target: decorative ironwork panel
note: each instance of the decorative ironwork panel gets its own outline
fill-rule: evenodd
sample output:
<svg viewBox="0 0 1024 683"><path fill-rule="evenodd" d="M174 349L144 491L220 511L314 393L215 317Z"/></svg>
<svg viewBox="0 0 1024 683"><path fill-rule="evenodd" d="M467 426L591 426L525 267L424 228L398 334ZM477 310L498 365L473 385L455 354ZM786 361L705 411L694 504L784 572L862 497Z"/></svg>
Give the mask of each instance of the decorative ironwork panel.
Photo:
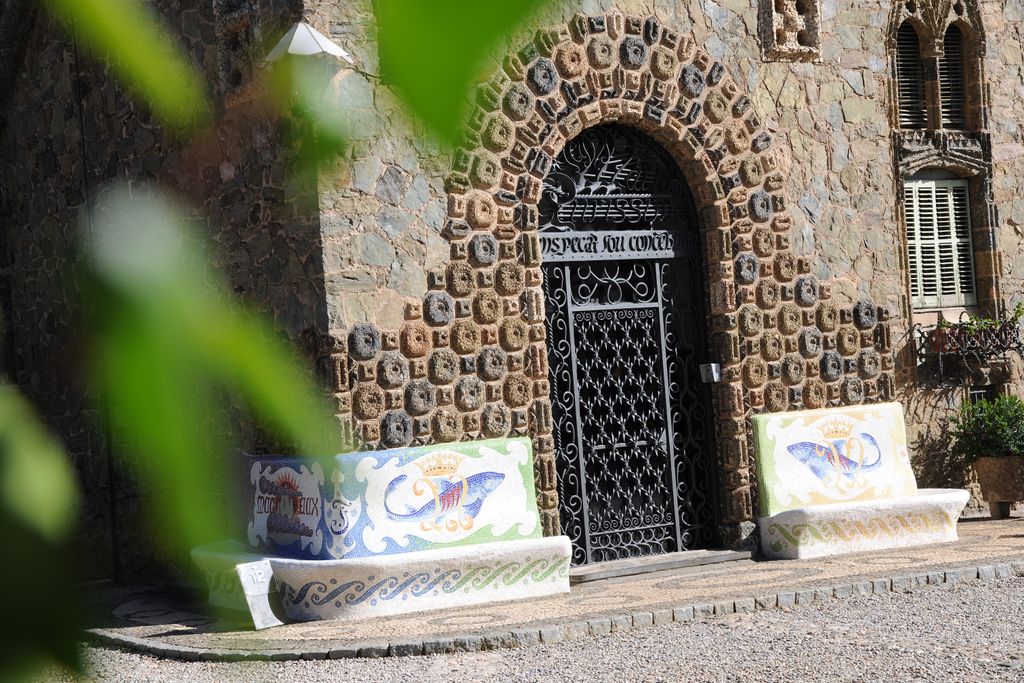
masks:
<svg viewBox="0 0 1024 683"><path fill-rule="evenodd" d="M541 210L550 374L563 531L574 541L574 564L703 547L715 542L715 485L709 444L711 415L707 392L698 375L704 322L699 243L692 202L674 162L646 136L621 126L602 126L588 130L567 146L546 182Z"/></svg>
<svg viewBox="0 0 1024 683"><path fill-rule="evenodd" d="M656 280L656 270L650 262L634 261L625 263L603 263L577 266L571 269L574 279L574 287L570 293L574 309L583 308L605 307L628 304L656 304L658 300L658 288Z"/></svg>
<svg viewBox="0 0 1024 683"><path fill-rule="evenodd" d="M545 182L539 207L542 232L602 230L636 227L649 230L670 226L677 230L689 221L693 210L686 185L671 157L644 134L624 126L606 125L588 129L570 142L555 162Z"/></svg>
<svg viewBox="0 0 1024 683"><path fill-rule="evenodd" d="M646 554L673 550L674 524L671 483L665 475L670 467L666 437L668 426L665 412L666 398L660 373L650 372L660 355L660 322L655 308L626 308L614 310L588 310L574 313L574 333L590 343L577 346L576 369L578 399L586 408L580 415L582 449L587 455L584 466L588 487L588 521L592 546L596 549L626 548Z"/></svg>
<svg viewBox="0 0 1024 683"><path fill-rule="evenodd" d="M681 549L705 547L715 542L714 524L718 490L711 442L713 438L713 416L709 394L700 377L701 350L705 348L702 325L704 320L702 272L699 251L694 251L686 261L659 263L662 300L662 322L664 331L665 369L669 394L673 460L676 477L676 507L679 520Z"/></svg>

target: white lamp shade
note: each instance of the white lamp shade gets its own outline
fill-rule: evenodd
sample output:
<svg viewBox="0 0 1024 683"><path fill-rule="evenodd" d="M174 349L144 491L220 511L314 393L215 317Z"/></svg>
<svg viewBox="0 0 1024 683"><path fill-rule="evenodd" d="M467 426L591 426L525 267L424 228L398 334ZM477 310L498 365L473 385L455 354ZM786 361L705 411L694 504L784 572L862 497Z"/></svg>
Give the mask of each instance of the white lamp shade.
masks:
<svg viewBox="0 0 1024 683"><path fill-rule="evenodd" d="M292 27L281 39L263 60L264 65L277 61L289 54L303 56L326 54L343 59L350 64L354 64L350 55L342 48L305 22L299 22Z"/></svg>

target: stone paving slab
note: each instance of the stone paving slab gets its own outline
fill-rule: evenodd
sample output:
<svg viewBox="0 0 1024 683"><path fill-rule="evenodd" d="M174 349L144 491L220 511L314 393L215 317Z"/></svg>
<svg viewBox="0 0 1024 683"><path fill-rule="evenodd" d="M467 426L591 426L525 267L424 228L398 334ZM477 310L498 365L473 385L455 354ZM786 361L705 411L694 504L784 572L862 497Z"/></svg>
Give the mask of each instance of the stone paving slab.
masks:
<svg viewBox="0 0 1024 683"><path fill-rule="evenodd" d="M89 632L99 642L186 660L297 659L398 656L525 646L602 635L635 628L754 610L797 607L858 594L917 590L935 584L994 579L1024 573L1024 518L998 521L961 522L959 542L809 560L771 561L744 560L595 581L574 586L570 594L546 598L356 621L292 624L256 632L205 616L202 605L152 589L116 589L97 596L110 618Z"/></svg>
<svg viewBox="0 0 1024 683"><path fill-rule="evenodd" d="M574 567L570 569L570 583L574 585L587 582L667 570L671 570L747 559L751 559L751 551L693 550L667 554L624 559Z"/></svg>

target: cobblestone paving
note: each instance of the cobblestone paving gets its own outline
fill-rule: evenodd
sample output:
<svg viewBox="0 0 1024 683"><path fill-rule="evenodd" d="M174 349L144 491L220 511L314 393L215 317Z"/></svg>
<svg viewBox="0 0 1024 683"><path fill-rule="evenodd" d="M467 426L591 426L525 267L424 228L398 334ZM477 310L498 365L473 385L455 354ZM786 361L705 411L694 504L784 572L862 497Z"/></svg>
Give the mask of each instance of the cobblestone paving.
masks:
<svg viewBox="0 0 1024 683"><path fill-rule="evenodd" d="M381 659L276 662L192 663L163 660L145 655L92 647L85 648L89 678L106 681L382 681L693 681L887 681L968 682L1024 680L1024 576L984 583L931 586L878 595L858 596L788 609L716 617L525 649Z"/></svg>
<svg viewBox="0 0 1024 683"><path fill-rule="evenodd" d="M109 639L132 639L137 650L153 648L166 655L172 649L200 651L231 650L236 654L257 653L267 657L331 652L372 653L398 644L413 654L427 642L447 642L470 639L462 649L481 649L480 637L497 634L530 634L531 640L567 640L582 633L615 631L617 619L632 620L632 626L673 621L675 608L704 607L719 613L814 602L820 591L841 597L876 579L894 579L892 587L898 590L916 583L943 583L945 570L1024 561L1024 519L961 523L959 542L804 561L755 562L747 560L575 585L570 594L548 598L397 616L378 620L293 624L256 632L215 622L201 614L201 608L148 590L124 590L109 596L102 623L93 624ZM821 647L845 647L842 641L822 643Z"/></svg>

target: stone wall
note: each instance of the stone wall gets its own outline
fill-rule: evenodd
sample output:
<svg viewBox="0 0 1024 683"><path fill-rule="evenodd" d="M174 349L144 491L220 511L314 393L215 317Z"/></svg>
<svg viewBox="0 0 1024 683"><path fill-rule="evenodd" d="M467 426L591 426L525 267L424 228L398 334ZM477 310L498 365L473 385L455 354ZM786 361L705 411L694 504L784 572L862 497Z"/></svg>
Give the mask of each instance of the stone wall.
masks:
<svg viewBox="0 0 1024 683"><path fill-rule="evenodd" d="M819 62L764 60L757 16L762 2L567 2L543 10L534 27L567 24L577 11L592 12L615 8L634 15L655 14L666 27L690 35L747 90L767 129L777 132L790 206L792 246L797 255L808 254L816 244L822 247L813 269L820 278L836 277L836 297L851 304L864 295L906 316L901 268L901 229L896 213L888 47L893 2L821 3ZM320 2L308 15L350 51L368 75L348 74L336 92L353 111L354 146L351 167L322 178L321 196L324 216L336 216L350 228L324 247L328 255L332 329L341 329L364 320L395 327L401 321L404 304L426 293L426 273L448 259L442 231L444 202L442 182L451 161L433 146L415 138L423 131L411 129L396 112L397 104L391 91L375 78L376 58L372 23L367 20L371 4ZM1020 250L1016 227L1024 207L1015 199L1021 146L1017 139L1018 120L1013 111L1020 75L1021 2L979 2L989 42L1000 47L985 54L987 90L990 94L997 210L1003 219L999 240L1009 262ZM1004 262L1008 294L1019 290L1019 270ZM500 68L504 54L498 53L487 70Z"/></svg>
<svg viewBox="0 0 1024 683"><path fill-rule="evenodd" d="M690 36L748 93L767 130L779 132L781 169L793 204L786 210L792 219L791 239L796 255L810 254L817 241L826 246L813 268L821 279L837 275L836 296L851 304L865 295L898 311L903 286L890 275L898 270L897 227L894 222L892 160L888 142L887 59L883 43L889 3L858 3L856 9L839 12L834 2L822 5L822 63L764 61L758 29L758 3L740 2L617 3L571 2L545 9L535 26L567 25L576 11L593 12L617 8L626 13L643 16L654 13L666 27ZM349 199L350 242L328 243L326 253L337 251L345 267L335 272L347 295L332 302L331 326L339 330L362 320L393 326L400 322L403 305L426 292L426 272L448 260L442 236L444 195L441 184L451 162L430 147L411 138L411 132L394 111L397 105L390 91L373 78L354 74L345 79L337 94L344 97L356 91L365 111L373 111L376 120L354 130L357 137L351 172L323 178L324 215L339 198ZM363 21L370 3L324 3L311 19L324 27L337 26L334 35L372 75L376 68L372 28ZM427 186L431 194L422 210L400 206L419 248L403 250L399 244L394 256L369 235L391 241L383 228L394 222L379 219L383 206L401 205L401 201L386 201L392 176L403 180L398 189ZM414 271L420 288L410 294L405 278L384 278L384 273ZM486 70L500 68L504 54L498 54ZM378 283L390 290L378 294ZM860 228L887 226L886 230Z"/></svg>

